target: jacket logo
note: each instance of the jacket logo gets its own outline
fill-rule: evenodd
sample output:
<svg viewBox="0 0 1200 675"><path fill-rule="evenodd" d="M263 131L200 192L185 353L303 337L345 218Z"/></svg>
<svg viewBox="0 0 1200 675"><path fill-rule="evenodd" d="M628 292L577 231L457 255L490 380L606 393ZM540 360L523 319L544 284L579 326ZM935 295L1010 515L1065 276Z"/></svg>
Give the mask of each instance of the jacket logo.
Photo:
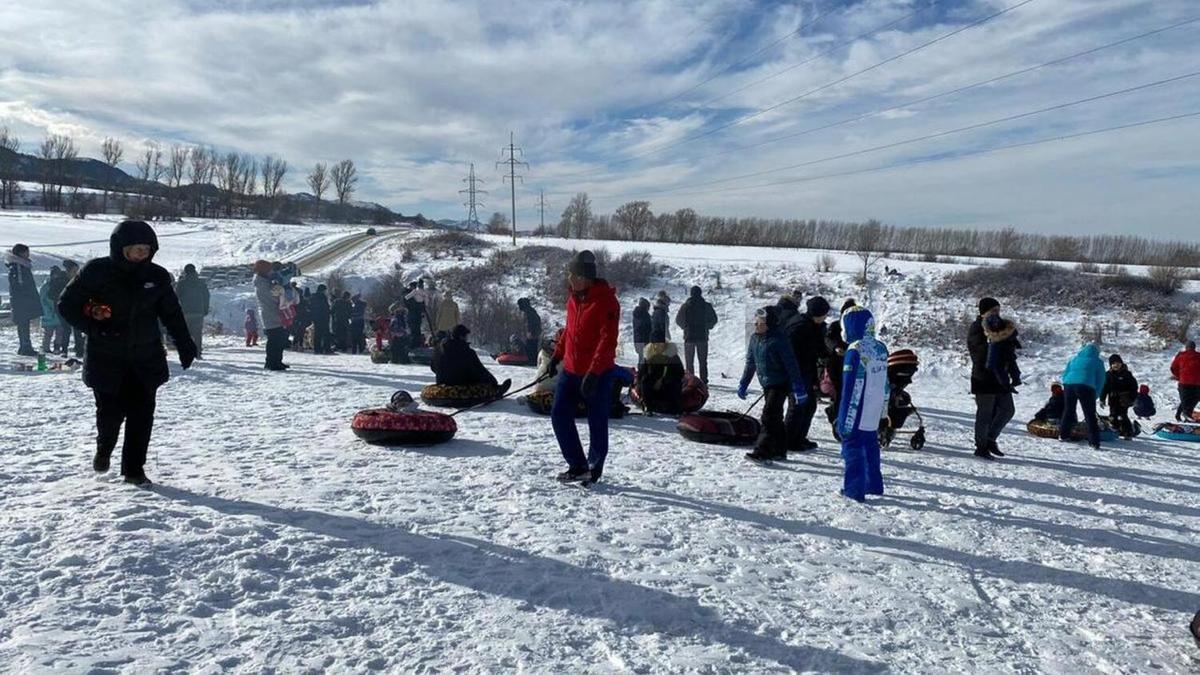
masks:
<svg viewBox="0 0 1200 675"><path fill-rule="evenodd" d="M147 282L144 284L144 288L147 289L155 287L156 284L153 282Z"/></svg>

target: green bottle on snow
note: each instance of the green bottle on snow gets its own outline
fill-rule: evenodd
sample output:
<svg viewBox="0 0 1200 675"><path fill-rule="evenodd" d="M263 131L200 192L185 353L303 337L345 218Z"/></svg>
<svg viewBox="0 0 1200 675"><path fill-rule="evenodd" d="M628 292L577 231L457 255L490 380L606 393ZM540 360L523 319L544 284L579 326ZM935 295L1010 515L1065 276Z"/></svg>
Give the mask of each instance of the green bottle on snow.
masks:
<svg viewBox="0 0 1200 675"><path fill-rule="evenodd" d="M47 371L47 364L45 354L39 352L37 360L37 365L36 367L37 371Z"/></svg>

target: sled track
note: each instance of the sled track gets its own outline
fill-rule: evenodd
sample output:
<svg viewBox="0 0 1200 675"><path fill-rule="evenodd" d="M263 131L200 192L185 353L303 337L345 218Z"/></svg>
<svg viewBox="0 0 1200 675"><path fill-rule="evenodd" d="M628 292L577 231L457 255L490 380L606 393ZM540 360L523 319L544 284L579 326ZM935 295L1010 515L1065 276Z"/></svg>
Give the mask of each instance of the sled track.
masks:
<svg viewBox="0 0 1200 675"><path fill-rule="evenodd" d="M303 273L308 273L313 269L319 269L329 265L359 250L365 244L370 243L372 246L383 241L395 239L405 233L398 231L384 234L370 235L364 233L350 235L306 256L293 260Z"/></svg>

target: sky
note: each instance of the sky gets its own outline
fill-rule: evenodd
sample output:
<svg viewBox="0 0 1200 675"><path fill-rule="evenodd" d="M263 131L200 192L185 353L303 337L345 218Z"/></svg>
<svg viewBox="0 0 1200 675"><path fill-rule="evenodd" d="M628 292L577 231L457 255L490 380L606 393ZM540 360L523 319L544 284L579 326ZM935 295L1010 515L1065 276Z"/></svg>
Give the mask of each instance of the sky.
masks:
<svg viewBox="0 0 1200 675"><path fill-rule="evenodd" d="M295 0L8 0L0 5L0 119L32 149L46 133L72 133L86 155L96 156L106 135L124 139L128 163L147 139L286 157L292 168L285 187L305 191L303 176L314 163L352 158L362 174L357 197L433 218L464 218L462 184L473 161L487 191L481 216L509 209L509 189L496 165L512 131L528 165L517 187L518 227L537 225L539 193L545 191L547 222L554 222L575 192L588 192L596 212L608 213L624 202L645 198L656 213L688 207L709 215L846 220L1086 234L1132 234L1200 241L1200 115L1200 89L1200 20L1144 37L1137 36L1200 17L1196 0L542 0Z"/></svg>

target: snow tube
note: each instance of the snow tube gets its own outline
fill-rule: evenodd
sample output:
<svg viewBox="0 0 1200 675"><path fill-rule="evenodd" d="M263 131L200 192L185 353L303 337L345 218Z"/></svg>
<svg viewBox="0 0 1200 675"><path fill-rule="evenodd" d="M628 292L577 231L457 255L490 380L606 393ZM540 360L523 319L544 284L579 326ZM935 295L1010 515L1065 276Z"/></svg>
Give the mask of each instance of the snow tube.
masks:
<svg viewBox="0 0 1200 675"><path fill-rule="evenodd" d="M517 366L523 366L532 365L526 355L522 353L506 352L498 355L496 358L497 363L502 365Z"/></svg>
<svg viewBox="0 0 1200 675"><path fill-rule="evenodd" d="M1169 440L1193 442L1200 442L1200 424L1194 423L1165 422L1155 426L1154 431L1154 435L1160 439Z"/></svg>
<svg viewBox="0 0 1200 675"><path fill-rule="evenodd" d="M498 390L496 386L489 384L459 385L445 385L431 384L423 388L421 392L421 399L430 406L461 409L470 407L495 399Z"/></svg>
<svg viewBox="0 0 1200 675"><path fill-rule="evenodd" d="M707 401L709 394L707 387L697 376L685 374L681 386L681 406L684 414L692 413L701 409ZM630 392L631 399L634 403L641 404L642 400L641 394L637 387L633 387Z"/></svg>
<svg viewBox="0 0 1200 675"><path fill-rule="evenodd" d="M384 408L362 410L356 413L351 423L351 427L355 435L369 444L388 446L425 446L443 443L452 439L457 431L455 420L451 417L442 413L429 411L397 412Z"/></svg>
<svg viewBox="0 0 1200 675"><path fill-rule="evenodd" d="M1027 422L1027 430L1030 434L1043 438L1057 439L1059 435L1059 420L1055 419L1039 420L1035 419ZM1098 421L1100 429L1100 441L1105 442L1117 441L1117 435L1107 417L1099 417ZM1088 440L1087 429L1085 422L1078 422L1072 432L1072 440Z"/></svg>
<svg viewBox="0 0 1200 675"><path fill-rule="evenodd" d="M428 365L432 362L432 348L426 347L418 347L409 350L409 357L413 364Z"/></svg>
<svg viewBox="0 0 1200 675"><path fill-rule="evenodd" d="M699 411L682 417L677 424L677 429L684 438L699 443L735 446L748 446L754 444L762 427L757 419L741 413L731 412Z"/></svg>
<svg viewBox="0 0 1200 675"><path fill-rule="evenodd" d="M391 359L391 355L389 351L385 350L377 350L373 349L370 354L371 361L376 364L389 363Z"/></svg>
<svg viewBox="0 0 1200 675"><path fill-rule="evenodd" d="M551 415L554 401L554 391L543 391L533 393L520 400L533 412L543 415ZM629 408L621 403L618 397L614 397L614 401L610 410L609 419L621 419L629 412ZM580 402L577 406L575 418L587 418L587 409L584 403Z"/></svg>

